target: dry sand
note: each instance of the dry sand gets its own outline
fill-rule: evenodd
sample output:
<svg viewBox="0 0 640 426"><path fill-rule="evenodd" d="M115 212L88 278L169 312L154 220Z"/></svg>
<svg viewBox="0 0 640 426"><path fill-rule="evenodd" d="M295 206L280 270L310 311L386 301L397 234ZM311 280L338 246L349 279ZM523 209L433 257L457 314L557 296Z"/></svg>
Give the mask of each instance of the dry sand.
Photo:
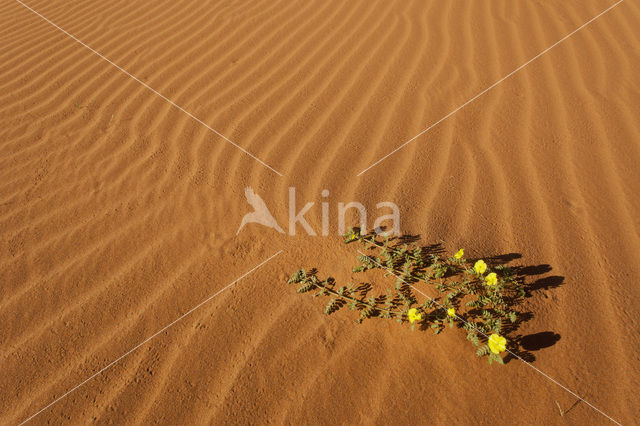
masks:
<svg viewBox="0 0 640 426"><path fill-rule="evenodd" d="M324 317L322 301L297 294L284 282L299 266L320 268L321 274L348 278L354 251L336 236L336 203L360 200L376 218L378 201L393 201L401 207L403 234L418 235L423 243L443 242L448 252L464 246L471 257L518 253L510 264L528 266L527 282L539 288L525 305L535 316L519 331L525 335L551 332L561 339L533 352L536 366L621 423L634 423L638 419L640 279L640 124L640 4L628 0L390 158L358 177L358 172L614 3L610 1L252 1L28 1L30 6L282 173L280 177L17 3L7 0L0 7L0 423L21 422L274 253L282 254L33 419L33 423L329 423L604 424L607 419L518 360L491 367L476 357L461 331L435 336L386 320L371 320L357 326L348 310ZM251 210L243 197L245 186L254 187L284 228L287 220L287 187L295 186L299 202L317 202L306 218L319 231L321 190L329 189L331 236L288 236L254 224L235 235L243 215Z"/></svg>

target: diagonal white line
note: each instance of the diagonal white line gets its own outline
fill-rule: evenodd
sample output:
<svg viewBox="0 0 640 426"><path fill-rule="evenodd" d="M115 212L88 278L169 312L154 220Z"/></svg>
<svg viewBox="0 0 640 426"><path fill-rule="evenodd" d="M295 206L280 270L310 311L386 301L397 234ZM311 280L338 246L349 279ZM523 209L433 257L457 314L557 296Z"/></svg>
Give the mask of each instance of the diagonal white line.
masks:
<svg viewBox="0 0 640 426"><path fill-rule="evenodd" d="M174 107L182 112L220 137L247 155L252 158L278 175L283 176L281 173L266 163L213 128L176 103L159 92L106 57L65 30L38 12L19 0L14 0L18 3L72 39L83 46L102 59L158 96Z"/></svg>
<svg viewBox="0 0 640 426"><path fill-rule="evenodd" d="M578 399L614 423L621 426L621 423L620 423L596 407L574 392L569 389L547 374L530 363L526 361L521 357L510 350L506 349L507 352L552 382ZM414 290L424 296L446 312L446 308L429 296L414 286L406 281L401 277L397 275L391 270L382 265L370 256L367 255L358 250L360 254L370 259L374 263L394 276L402 281ZM455 318L470 326L485 337L489 339L489 336L456 314Z"/></svg>
<svg viewBox="0 0 640 426"><path fill-rule="evenodd" d="M396 148L386 155L375 162L361 172L356 176L360 176L366 172L403 148L447 119L491 90L495 87L515 74L557 46L611 10L623 2L625 0L620 0L615 3L561 39L538 54L479 93L422 131Z"/></svg>
<svg viewBox="0 0 640 426"><path fill-rule="evenodd" d="M19 425L22 425L28 422L81 387L126 357L151 340L174 325L223 292L283 252L281 250L248 271L235 280L201 302L173 321L156 332L110 363L86 379L51 402L29 417L22 421Z"/></svg>

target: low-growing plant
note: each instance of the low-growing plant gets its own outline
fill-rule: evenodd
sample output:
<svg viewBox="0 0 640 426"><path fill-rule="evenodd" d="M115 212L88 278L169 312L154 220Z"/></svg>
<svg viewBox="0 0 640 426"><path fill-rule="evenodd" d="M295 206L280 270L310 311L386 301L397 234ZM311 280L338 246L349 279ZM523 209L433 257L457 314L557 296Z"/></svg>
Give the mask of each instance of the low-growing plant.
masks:
<svg viewBox="0 0 640 426"><path fill-rule="evenodd" d="M389 238L376 235L361 235L357 229L351 229L344 237L345 244L358 243L363 245L357 256L359 263L352 272L361 273L372 270L383 270L385 276L396 280L393 288L377 296L369 295L372 285L365 283L357 285L338 285L334 278L319 279L315 269L307 271L302 269L293 274L288 282L298 285L298 293L312 292L315 297L324 296L330 298L324 310L326 314L331 314L343 307L359 312L358 323L370 317L392 318L401 323L408 322L413 330L417 323L424 330L431 329L436 335L448 328L456 327L465 330L467 338L475 348L477 356L487 356L490 364L494 361L503 364L502 354L510 345L505 336L515 329L519 314L514 308L526 296L521 280L515 277L510 268L500 264L491 267L482 259L471 261L465 260L463 248L450 257L443 257L415 244L392 243ZM420 302L417 292L424 299Z"/></svg>

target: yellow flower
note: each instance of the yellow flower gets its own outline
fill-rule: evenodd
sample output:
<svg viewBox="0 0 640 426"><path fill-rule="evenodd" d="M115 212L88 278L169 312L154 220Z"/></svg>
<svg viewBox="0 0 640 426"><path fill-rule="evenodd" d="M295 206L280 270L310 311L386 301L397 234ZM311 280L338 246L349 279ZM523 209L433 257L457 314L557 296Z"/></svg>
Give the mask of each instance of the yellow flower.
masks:
<svg viewBox="0 0 640 426"><path fill-rule="evenodd" d="M464 249L459 249L459 250L454 256L455 259L461 259L463 257L464 253Z"/></svg>
<svg viewBox="0 0 640 426"><path fill-rule="evenodd" d="M447 315L451 317L455 317L455 310L454 308L450 308L448 309L447 310Z"/></svg>
<svg viewBox="0 0 640 426"><path fill-rule="evenodd" d="M422 319L422 317L420 313L418 313L416 308L411 308L407 313L409 321L412 325L415 321L418 321Z"/></svg>
<svg viewBox="0 0 640 426"><path fill-rule="evenodd" d="M492 353L498 354L506 350L506 339L498 334L492 334L488 340L488 345Z"/></svg>
<svg viewBox="0 0 640 426"><path fill-rule="evenodd" d="M488 286L495 286L497 283L497 277L496 273L492 272L493 273L489 273L485 278L485 281Z"/></svg>
<svg viewBox="0 0 640 426"><path fill-rule="evenodd" d="M486 271L487 267L486 263L482 260L479 260L475 263L474 268L476 274L481 275Z"/></svg>

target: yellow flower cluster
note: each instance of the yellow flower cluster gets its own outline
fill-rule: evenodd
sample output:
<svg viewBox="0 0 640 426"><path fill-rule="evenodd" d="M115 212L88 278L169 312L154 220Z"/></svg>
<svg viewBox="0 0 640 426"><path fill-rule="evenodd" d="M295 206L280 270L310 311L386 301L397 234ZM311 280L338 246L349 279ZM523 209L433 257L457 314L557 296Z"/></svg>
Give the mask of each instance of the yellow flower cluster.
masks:
<svg viewBox="0 0 640 426"><path fill-rule="evenodd" d="M494 333L489 337L488 341L488 345L492 353L496 354L500 354L502 352L506 350L506 338Z"/></svg>
<svg viewBox="0 0 640 426"><path fill-rule="evenodd" d="M459 251L455 253L454 258L457 259L461 259L464 255L464 249L462 248L458 250Z"/></svg>
<svg viewBox="0 0 640 426"><path fill-rule="evenodd" d="M416 308L411 308L407 313L408 319L411 324L412 324L416 321L418 321L422 319L422 317L421 313L418 312Z"/></svg>
<svg viewBox="0 0 640 426"><path fill-rule="evenodd" d="M493 272L491 273L490 273L485 277L485 281L488 286L493 286L497 285L497 274Z"/></svg>
<svg viewBox="0 0 640 426"><path fill-rule="evenodd" d="M487 268L487 264L482 260L478 260L474 265L474 269L477 275L483 275Z"/></svg>

